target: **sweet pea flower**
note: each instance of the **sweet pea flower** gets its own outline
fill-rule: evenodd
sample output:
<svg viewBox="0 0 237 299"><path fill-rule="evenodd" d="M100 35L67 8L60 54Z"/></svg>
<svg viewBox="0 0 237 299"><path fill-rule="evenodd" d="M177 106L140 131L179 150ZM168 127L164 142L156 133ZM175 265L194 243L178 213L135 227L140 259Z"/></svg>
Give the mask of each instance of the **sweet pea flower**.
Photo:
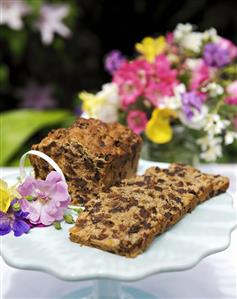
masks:
<svg viewBox="0 0 237 299"><path fill-rule="evenodd" d="M27 177L25 181L18 187L18 191L23 198L19 200L23 211L28 213L27 219L34 225L40 224L47 225L51 224L55 221L59 221L63 219L64 212L70 202L70 197L68 193L68 187L65 181L63 181L61 175L54 171L51 171L48 175L45 181L35 179L31 177ZM26 196L30 196L34 199L32 201L28 201Z"/></svg>
<svg viewBox="0 0 237 299"><path fill-rule="evenodd" d="M212 75L211 72L210 68L207 66L203 59L190 59L186 61L187 65L191 70L191 79L190 84L191 90L195 90L200 88L201 84L210 79Z"/></svg>
<svg viewBox="0 0 237 299"><path fill-rule="evenodd" d="M113 78L113 82L118 85L121 104L121 106L125 109L130 105L135 103L137 101L138 97L142 95L147 84L148 78L152 71L152 67L146 60L142 59L138 59L131 62L127 62L123 63L121 67L114 74Z"/></svg>
<svg viewBox="0 0 237 299"><path fill-rule="evenodd" d="M119 102L118 87L115 83L107 83L102 86L102 90L95 94L96 95L86 92L82 92L79 94L79 98L83 101L82 109L87 115L89 117L96 118L101 120L105 122L116 122L118 119L118 106Z"/></svg>
<svg viewBox="0 0 237 299"><path fill-rule="evenodd" d="M190 120L194 115L194 110L201 111L202 101L200 96L194 91L189 91L191 92L185 92L182 96L183 111L186 117L186 118Z"/></svg>
<svg viewBox="0 0 237 299"><path fill-rule="evenodd" d="M128 127L129 127L137 134L139 134L143 132L146 126L148 120L145 112L138 110L132 110L131 112L130 110L127 116L127 121Z"/></svg>
<svg viewBox="0 0 237 299"><path fill-rule="evenodd" d="M153 110L153 111L151 119L148 122L145 131L147 137L153 142L158 144L162 144L167 143L171 140L173 136L173 132L171 127L170 125L170 121L171 117L176 117L176 113L173 110L166 108L163 109L157 108Z"/></svg>
<svg viewBox="0 0 237 299"><path fill-rule="evenodd" d="M225 103L231 105L237 105L237 80L235 81L233 81L227 88L228 96L225 100Z"/></svg>
<svg viewBox="0 0 237 299"><path fill-rule="evenodd" d="M217 44L215 43L209 43L204 46L204 48L203 57L205 62L208 66L217 67L222 67L230 63L231 59L229 51L226 49L224 49Z"/></svg>
<svg viewBox="0 0 237 299"><path fill-rule="evenodd" d="M165 55L160 55L156 57L154 64L154 74L150 79L148 83L144 92L145 95L150 102L156 107L158 107L160 103L161 103L163 98L172 96L174 93L173 91L175 87L178 83L177 76L177 71L172 69L169 61Z"/></svg>
<svg viewBox="0 0 237 299"><path fill-rule="evenodd" d="M166 40L164 36L159 36L158 38L146 37L143 39L141 43L137 43L135 46L136 50L143 55L148 62L152 63L155 59L156 56L164 52L166 48Z"/></svg>
<svg viewBox="0 0 237 299"><path fill-rule="evenodd" d="M219 37L218 44L220 47L221 48L228 51L230 58L233 59L236 57L237 57L237 48L231 41L221 37L220 39Z"/></svg>
<svg viewBox="0 0 237 299"><path fill-rule="evenodd" d="M125 57L123 56L121 52L117 50L113 50L106 55L105 60L105 68L111 75L116 71L119 69L122 64L122 63L126 61Z"/></svg>

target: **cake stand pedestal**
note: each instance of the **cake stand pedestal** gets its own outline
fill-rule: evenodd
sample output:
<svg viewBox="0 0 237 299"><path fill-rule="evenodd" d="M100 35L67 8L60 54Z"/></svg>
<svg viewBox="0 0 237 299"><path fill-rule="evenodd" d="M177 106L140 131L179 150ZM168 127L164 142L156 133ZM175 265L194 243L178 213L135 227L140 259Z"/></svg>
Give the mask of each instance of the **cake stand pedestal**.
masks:
<svg viewBox="0 0 237 299"><path fill-rule="evenodd" d="M120 281L115 280L103 279L98 279L93 282L93 283L92 287L83 288L79 290L77 290L61 298L64 299L156 299L156 297L141 290L135 288L127 287L123 287Z"/></svg>

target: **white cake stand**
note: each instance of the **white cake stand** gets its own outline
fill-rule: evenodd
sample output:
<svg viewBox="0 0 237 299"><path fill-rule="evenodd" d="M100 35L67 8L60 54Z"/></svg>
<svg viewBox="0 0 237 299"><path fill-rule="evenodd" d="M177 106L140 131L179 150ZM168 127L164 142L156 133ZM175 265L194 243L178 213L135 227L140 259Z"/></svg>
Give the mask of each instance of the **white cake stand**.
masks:
<svg viewBox="0 0 237 299"><path fill-rule="evenodd" d="M78 245L68 240L68 230L71 226L65 223L62 230L56 231L53 227L32 229L29 234L16 238L11 234L1 237L1 254L6 263L19 269L43 271L51 274L63 280L78 281L91 279L96 280L91 288L81 289L62 298L65 299L79 298L88 299L151 299L155 297L136 289L128 287L122 287L121 281L135 281L156 273L185 270L193 267L206 256L226 249L229 245L231 232L236 226L236 218L231 195L224 193L198 206L192 213L187 215L174 227L156 239L147 251L134 259L130 259L96 249ZM139 169L141 174L149 164L142 162ZM16 176L7 178L10 184L15 180Z"/></svg>

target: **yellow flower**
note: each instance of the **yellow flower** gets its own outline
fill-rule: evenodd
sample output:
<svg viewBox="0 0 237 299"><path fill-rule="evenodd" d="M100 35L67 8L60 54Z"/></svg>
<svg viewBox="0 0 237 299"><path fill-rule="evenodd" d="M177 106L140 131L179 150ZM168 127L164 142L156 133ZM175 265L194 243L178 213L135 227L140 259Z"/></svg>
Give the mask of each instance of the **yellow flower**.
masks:
<svg viewBox="0 0 237 299"><path fill-rule="evenodd" d="M8 209L13 198L18 196L18 194L15 188L13 187L9 188L6 182L0 179L0 211L6 213Z"/></svg>
<svg viewBox="0 0 237 299"><path fill-rule="evenodd" d="M166 42L164 36L161 36L155 39L150 37L145 37L142 41L141 43L137 43L135 46L136 50L140 53L144 55L144 56L149 62L153 62L156 56L164 52L164 51L166 47Z"/></svg>
<svg viewBox="0 0 237 299"><path fill-rule="evenodd" d="M87 92L81 92L79 95L79 97L82 101L83 102L82 106L82 110L86 112L90 117L95 117L98 108L99 108L103 105L104 101L104 98Z"/></svg>
<svg viewBox="0 0 237 299"><path fill-rule="evenodd" d="M170 118L172 117L176 117L176 113L173 110L166 108L163 109L157 108L153 111L151 119L147 123L145 132L147 136L151 141L155 143L162 144L167 143L172 139L173 133L172 129L170 125Z"/></svg>

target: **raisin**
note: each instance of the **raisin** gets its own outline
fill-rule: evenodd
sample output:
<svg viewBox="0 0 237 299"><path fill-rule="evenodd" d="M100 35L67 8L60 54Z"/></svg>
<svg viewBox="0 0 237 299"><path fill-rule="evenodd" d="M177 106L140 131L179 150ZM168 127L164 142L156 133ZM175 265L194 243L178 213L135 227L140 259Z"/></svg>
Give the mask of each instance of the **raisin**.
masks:
<svg viewBox="0 0 237 299"><path fill-rule="evenodd" d="M129 230L128 232L129 234L138 233L141 228L139 225L132 225Z"/></svg>
<svg viewBox="0 0 237 299"><path fill-rule="evenodd" d="M103 162L99 160L97 163L97 167L99 168L103 168L104 164Z"/></svg>
<svg viewBox="0 0 237 299"><path fill-rule="evenodd" d="M177 183L176 186L179 187L183 187L184 185L185 184L181 181Z"/></svg>
<svg viewBox="0 0 237 299"><path fill-rule="evenodd" d="M181 188L182 189L177 189L177 192L181 194L187 193L187 191L185 189Z"/></svg>
<svg viewBox="0 0 237 299"><path fill-rule="evenodd" d="M164 214L165 218L169 219L172 215L170 212L167 212Z"/></svg>
<svg viewBox="0 0 237 299"><path fill-rule="evenodd" d="M150 213L143 207L141 207L139 212L140 216L144 218L148 218L150 215Z"/></svg>
<svg viewBox="0 0 237 299"><path fill-rule="evenodd" d="M164 183L166 181L163 179L158 179L157 182L160 183Z"/></svg>

